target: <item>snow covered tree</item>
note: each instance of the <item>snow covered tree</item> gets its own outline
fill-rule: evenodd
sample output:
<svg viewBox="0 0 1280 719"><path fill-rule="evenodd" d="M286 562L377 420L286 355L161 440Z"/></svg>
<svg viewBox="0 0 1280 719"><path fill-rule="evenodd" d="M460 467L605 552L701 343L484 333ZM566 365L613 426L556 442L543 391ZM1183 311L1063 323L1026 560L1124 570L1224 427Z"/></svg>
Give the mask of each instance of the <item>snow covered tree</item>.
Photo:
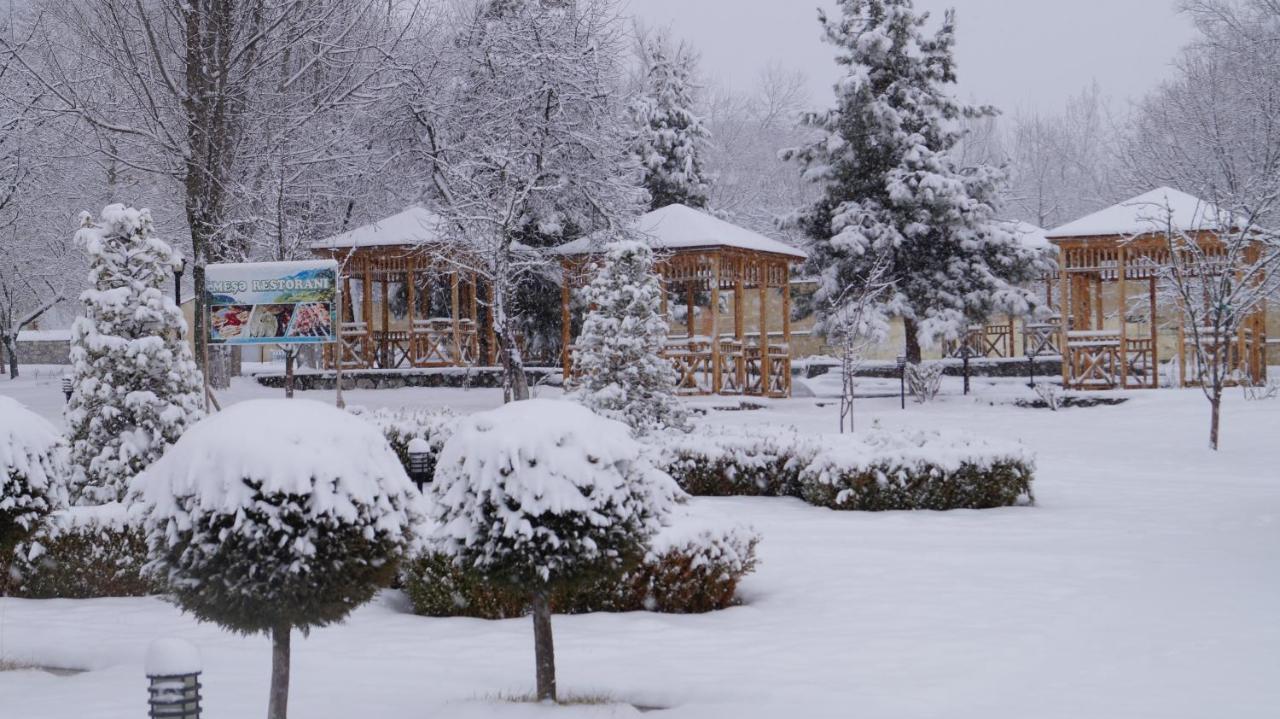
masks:
<svg viewBox="0 0 1280 719"><path fill-rule="evenodd" d="M165 586L177 604L196 617L244 634L265 633L272 638L272 674L268 719L286 719L292 632L339 622L393 579L396 565L409 543L414 489L397 457L375 425L361 418L316 401L275 399L240 402L196 424L156 463L135 478L131 488L143 508L149 559L148 571Z"/></svg>
<svg viewBox="0 0 1280 719"><path fill-rule="evenodd" d="M462 567L477 570L491 580L527 592L531 600L535 640L537 697L541 701L557 699L549 596L554 589L613 576L643 556L645 547L681 493L670 477L653 467L625 424L601 418L577 403L539 399L508 404L498 409L469 416L446 443L437 465L428 515L438 529L432 541Z"/></svg>
<svg viewBox="0 0 1280 719"><path fill-rule="evenodd" d="M46 420L9 397L0 396L0 595L7 584L7 571L12 549L35 529L39 521L55 507L66 468L65 445L63 438Z"/></svg>
<svg viewBox="0 0 1280 719"><path fill-rule="evenodd" d="M73 500L93 504L123 499L129 479L154 461L202 414L202 381L185 338L187 327L181 312L165 289L179 257L166 243L154 237L150 212L117 204L105 207L96 225L85 212L75 241L83 245L90 259L89 288L80 295L85 312L73 323L70 354L74 389L64 412L71 442Z"/></svg>
<svg viewBox="0 0 1280 719"><path fill-rule="evenodd" d="M814 299L820 310L850 285L865 284L865 274L885 257L889 262L886 310L904 321L907 357L918 364L923 340L954 339L971 320L1000 311L1027 313L1036 297L1016 284L1037 277L1040 259L996 220L1003 172L987 166L959 167L951 152L961 138L960 119L994 113L993 109L963 107L948 92L956 80L953 61L954 15L949 12L932 38L923 31L929 14L915 12L911 0L840 0L841 18L819 14L827 40L839 49L838 63L849 69L836 85L837 105L831 110L806 115L805 122L823 136L801 148L784 151L784 157L800 161L806 177L824 188L823 198L795 218L811 240L809 265L820 280Z"/></svg>
<svg viewBox="0 0 1280 719"><path fill-rule="evenodd" d="M578 373L575 399L599 414L626 423L636 434L645 434L653 430L685 426L687 420L684 408L675 395L678 376L672 364L661 355L668 331L667 322L661 313L661 284L653 268L653 250L641 241L622 241L607 245L603 263L583 294L583 299L590 308L575 346L575 367Z"/></svg>
<svg viewBox="0 0 1280 719"><path fill-rule="evenodd" d="M497 337L507 399L529 398L522 349L532 338L522 332L524 318L555 306L555 293L546 293L546 302L527 303L530 287L558 272L558 261L547 249L586 233L615 230L640 208L639 167L621 151L626 139L625 120L617 101L620 34L613 0L503 0L481 3L470 12L443 63L448 66L446 80L428 74L417 77L413 91L414 151L425 165L426 195L475 258L468 268L492 284L492 295L485 300Z"/></svg>
<svg viewBox="0 0 1280 719"><path fill-rule="evenodd" d="M692 80L695 58L686 48L673 49L667 36L660 34L647 44L646 53L648 71L642 91L629 107L635 133L629 144L631 151L644 170L644 185L650 195L650 209L655 210L675 203L702 209L706 207L711 182L705 170L703 157L710 135L702 119L695 111Z"/></svg>

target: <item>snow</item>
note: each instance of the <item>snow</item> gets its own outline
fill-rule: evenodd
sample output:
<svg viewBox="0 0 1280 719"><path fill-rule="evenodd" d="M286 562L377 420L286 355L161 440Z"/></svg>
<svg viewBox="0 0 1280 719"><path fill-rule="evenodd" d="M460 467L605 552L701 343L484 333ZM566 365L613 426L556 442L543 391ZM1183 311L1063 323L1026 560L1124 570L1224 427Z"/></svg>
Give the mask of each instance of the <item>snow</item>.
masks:
<svg viewBox="0 0 1280 719"><path fill-rule="evenodd" d="M447 237L441 228L445 221L440 215L421 207L412 207L401 212L373 223L312 243L311 249L340 249L364 247L397 246L409 246L447 242Z"/></svg>
<svg viewBox="0 0 1280 719"><path fill-rule="evenodd" d="M633 230L645 238L656 251L719 247L729 247L783 255L796 259L806 259L806 253L787 244L717 218L707 213L679 204L673 204L642 215L633 223ZM602 242L599 237L590 236L559 246L556 250L559 254L568 255L590 254L600 251Z"/></svg>
<svg viewBox="0 0 1280 719"><path fill-rule="evenodd" d="M154 464L137 477L132 487L150 508L149 523L173 520L180 529L199 518L187 515L182 505L193 505L192 511L235 515L239 509L255 509L255 495L278 493L309 496L305 509L313 517L334 516L345 521L355 521L360 513L356 505L385 509L378 527L396 531L406 522L403 507L388 506L388 494L403 495L413 491L403 468L374 424L314 399L261 399L238 403L195 424Z"/></svg>
<svg viewBox="0 0 1280 719"><path fill-rule="evenodd" d="M158 677L200 673L203 666L198 648L190 642L179 638L165 638L153 641L148 648L144 662L144 670L147 676Z"/></svg>
<svg viewBox="0 0 1280 719"><path fill-rule="evenodd" d="M1056 250L1055 246L1050 243L1046 236L1047 231L1039 226L1023 221L1012 221L1008 223L1008 229L1020 240L1025 247L1038 250Z"/></svg>
<svg viewBox="0 0 1280 719"><path fill-rule="evenodd" d="M1168 220L1167 213L1172 210L1172 220L1176 228L1189 232L1218 229L1217 210L1212 205L1186 193L1167 187L1162 187L1129 199L1051 230L1046 233L1047 239L1105 236L1129 236L1162 231Z"/></svg>
<svg viewBox="0 0 1280 719"><path fill-rule="evenodd" d="M29 484L40 490L46 490L60 478L49 474L57 471L60 457L55 455L60 452L61 436L51 423L28 409L21 403L8 396L0 395L0 490L4 489L11 471L21 474ZM10 498L0 491L0 510L5 508L5 504Z"/></svg>
<svg viewBox="0 0 1280 719"><path fill-rule="evenodd" d="M974 379L974 396L961 397L959 378L947 377L935 403L898 409L897 379L885 383L893 397L858 399L855 410L858 429L964 432L1022 444L1036 453L1036 506L953 512L834 512L786 498L692 499L688 510L722 515L760 532L759 567L741 586L742 606L704 615L594 614L554 617L560 688L566 694L605 696L625 706L541 707L500 698L530 693L534 674L529 619L493 621L412 616L401 594L389 591L342 623L294 637L290 705L298 717L337 719L376 712L381 719L447 716L451 719L639 716L628 704L671 708L652 716L676 719L847 719L853 706L866 719L1066 719L1120 717L1271 719L1280 705L1280 628L1274 610L1280 595L1280 490L1276 433L1280 401L1246 402L1237 391L1225 397L1222 453L1205 450L1209 408L1197 389L1108 392L1129 401L1113 407L1030 410L1009 403L1035 397L1018 379ZM145 714L144 658L152 639L180 636L198 646L204 658L205 711L209 717L260 716L265 706L270 668L269 643L197 622L161 599L23 600L0 598L0 660L88 670L69 677L34 670L0 671L0 715L35 719L130 718ZM718 411L736 398L688 399L698 423L711 427L794 427L802 436L829 433L837 426L838 403L828 397L761 401L758 411ZM487 410L501 404L501 390L408 388L394 391L352 390L347 400L370 406ZM56 422L62 405L56 380L33 372L16 380L0 379L0 389ZM239 378L219 397L225 407L282 393ZM678 519L657 537L695 529ZM333 392L301 392L330 403Z"/></svg>

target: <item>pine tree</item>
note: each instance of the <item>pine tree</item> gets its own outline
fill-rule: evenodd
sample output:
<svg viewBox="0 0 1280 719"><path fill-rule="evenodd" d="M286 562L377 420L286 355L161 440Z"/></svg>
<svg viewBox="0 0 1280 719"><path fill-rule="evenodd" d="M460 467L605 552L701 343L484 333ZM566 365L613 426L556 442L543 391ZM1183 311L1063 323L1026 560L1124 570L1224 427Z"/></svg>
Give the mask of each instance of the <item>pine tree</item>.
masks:
<svg viewBox="0 0 1280 719"><path fill-rule="evenodd" d="M660 309L661 287L653 268L653 251L648 245L637 241L622 241L607 245L604 264L584 292L584 299L592 309L587 315L575 347L575 363L580 375L576 399L599 414L625 423L637 434L645 434L656 429L684 427L687 420L684 408L675 395L677 375L670 362L660 355L669 329Z"/></svg>
<svg viewBox="0 0 1280 719"><path fill-rule="evenodd" d="M811 239L810 264L821 279L815 298L816 307L826 307L848 287L865 284L867 272L887 261L890 287L883 309L903 320L906 331L906 353L910 361L919 362L921 341L957 337L965 325L999 311L1026 313L1035 301L1033 293L1015 285L1037 276L1041 260L996 220L1004 172L988 166L959 167L951 152L963 135L959 120L994 115L994 109L961 106L948 92L956 79L953 60L954 14L948 11L940 29L930 38L923 32L928 13L916 13L911 0L840 0L842 15L838 20L819 13L827 40L841 50L837 62L849 70L836 86L837 107L805 116L805 123L824 135L806 147L785 151L782 156L802 162L806 178L824 186L824 196L796 218Z"/></svg>
<svg viewBox="0 0 1280 719"><path fill-rule="evenodd" d="M150 212L115 204L105 207L96 225L85 212L75 240L84 246L90 259L90 288L81 294L85 313L72 324L71 356L74 385L64 416L70 433L74 499L84 504L123 500L129 479L154 461L201 415L201 379L184 336L187 328L180 310L163 289L179 257L167 244L153 237Z"/></svg>
<svg viewBox="0 0 1280 719"><path fill-rule="evenodd" d="M643 91L632 103L629 109L635 128L630 149L644 169L644 186L650 192L652 210L677 203L697 208L707 207L710 180L702 164L702 156L711 135L700 117L695 113L692 92L693 56L687 52L669 50L666 38L659 36L647 48L649 67Z"/></svg>

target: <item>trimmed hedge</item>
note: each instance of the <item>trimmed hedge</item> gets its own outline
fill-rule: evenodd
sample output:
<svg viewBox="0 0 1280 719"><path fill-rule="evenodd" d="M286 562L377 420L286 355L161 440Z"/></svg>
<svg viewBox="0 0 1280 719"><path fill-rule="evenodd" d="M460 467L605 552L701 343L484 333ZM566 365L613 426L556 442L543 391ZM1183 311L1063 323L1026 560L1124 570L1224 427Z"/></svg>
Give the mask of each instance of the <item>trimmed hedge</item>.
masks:
<svg viewBox="0 0 1280 719"><path fill-rule="evenodd" d="M801 471L818 451L818 446L795 431L745 427L736 429L702 430L688 433L671 432L649 437L648 442L655 447L655 463L673 477L685 492L697 496L800 496L799 476Z"/></svg>
<svg viewBox="0 0 1280 719"><path fill-rule="evenodd" d="M406 473L410 472L407 444L416 437L426 441L431 450L428 461L429 475L433 475L436 461L446 441L453 433L458 417L449 409L429 410L418 410L403 408L395 410L384 408L370 411L358 406L348 410L375 424L387 439L405 469Z"/></svg>
<svg viewBox="0 0 1280 719"><path fill-rule="evenodd" d="M1033 502L1034 459L1018 444L983 440L960 434L925 433L905 434L878 432L811 438L786 430L761 427L662 435L651 438L656 460L688 494L702 496L795 496L815 505L844 510L932 509L987 508Z"/></svg>
<svg viewBox="0 0 1280 719"><path fill-rule="evenodd" d="M655 537L650 549L642 561L621 576L555 592L550 600L556 613L617 612L645 610L666 613L701 613L725 608L736 603L736 589L741 579L756 568L755 548L761 538L754 530L740 525L707 522L705 518L690 521L687 515ZM489 619L520 617L529 612L528 596L506 585L489 581L476 571L459 569L446 555L428 550L407 565L402 576L403 587L417 614L442 617L461 616Z"/></svg>
<svg viewBox="0 0 1280 719"><path fill-rule="evenodd" d="M156 593L156 585L143 577L142 568L147 560L147 548L140 529L129 522L125 509L117 503L93 507L74 507L54 512L34 535L17 549L11 570L12 580L10 595L28 598L80 598L143 596Z"/></svg>
<svg viewBox="0 0 1280 719"><path fill-rule="evenodd" d="M1020 446L940 433L919 433L908 435L873 435L872 438L822 450L800 474L801 494L808 503L833 509L873 511L919 509L932 510L979 509L1035 503L1031 487L1035 462Z"/></svg>

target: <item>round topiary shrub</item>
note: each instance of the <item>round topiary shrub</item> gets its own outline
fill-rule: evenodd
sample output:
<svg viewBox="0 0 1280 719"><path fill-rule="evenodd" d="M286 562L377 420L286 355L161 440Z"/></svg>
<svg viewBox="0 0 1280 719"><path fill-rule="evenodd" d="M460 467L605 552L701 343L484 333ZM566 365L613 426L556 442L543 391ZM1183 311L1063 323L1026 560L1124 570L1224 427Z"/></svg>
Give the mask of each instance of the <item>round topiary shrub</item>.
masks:
<svg viewBox="0 0 1280 719"><path fill-rule="evenodd" d="M269 717L279 719L286 716L291 629L303 630L338 622L394 579L397 563L409 541L413 498L417 493L385 439L371 423L325 404L298 398L241 402L194 425L162 458L139 476L132 487L145 507L144 526L151 560L148 568L182 608L200 618L242 633L270 633L274 645Z"/></svg>
<svg viewBox="0 0 1280 719"><path fill-rule="evenodd" d="M67 469L67 449L64 441L51 424L12 398L0 395L0 591L4 590L8 582L9 566L14 548L36 530L40 522L56 505L55 493L65 480Z"/></svg>

